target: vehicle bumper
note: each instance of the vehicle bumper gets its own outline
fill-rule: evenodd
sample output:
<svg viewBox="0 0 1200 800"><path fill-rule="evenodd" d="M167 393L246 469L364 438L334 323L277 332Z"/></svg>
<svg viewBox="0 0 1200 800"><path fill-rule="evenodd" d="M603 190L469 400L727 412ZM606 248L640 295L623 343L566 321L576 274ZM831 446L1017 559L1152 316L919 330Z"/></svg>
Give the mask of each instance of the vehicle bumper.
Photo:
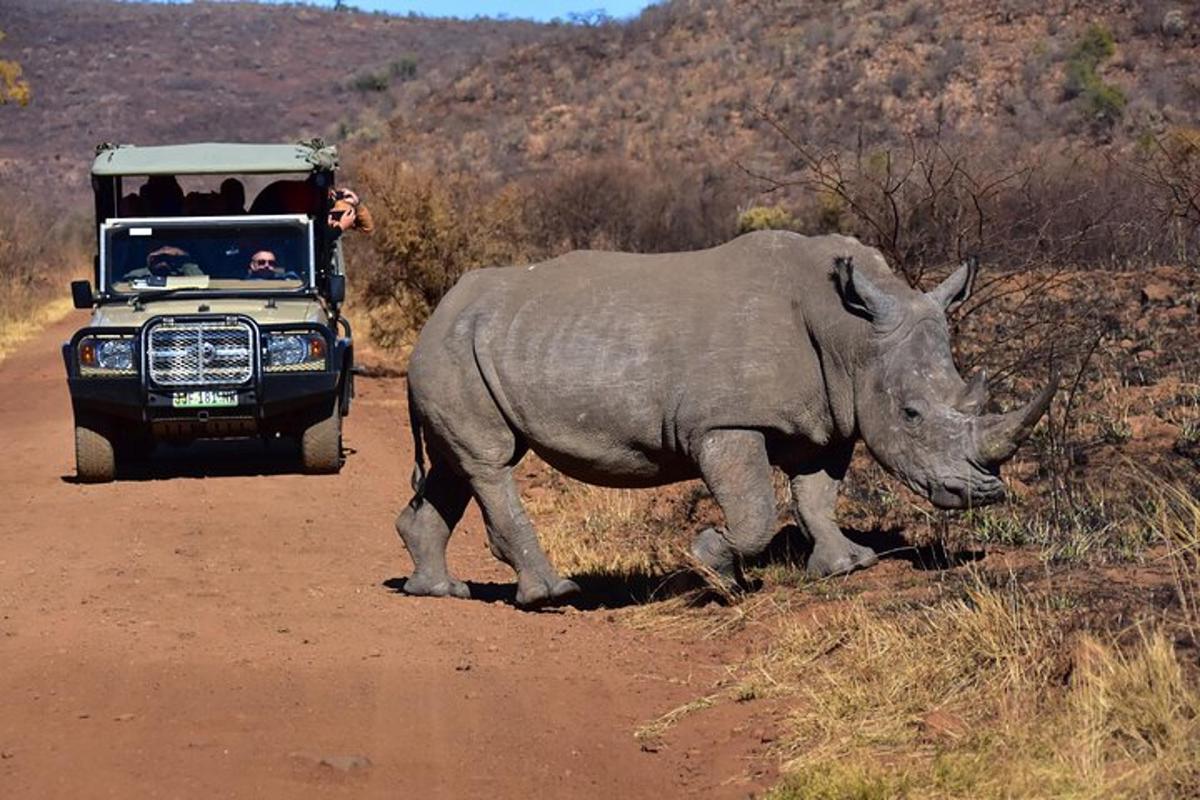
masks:
<svg viewBox="0 0 1200 800"><path fill-rule="evenodd" d="M77 419L82 415L100 415L131 429L143 428L165 438L220 438L279 432L294 432L296 428L328 416L339 399L341 414L347 414L352 393L352 348L350 337L335 337L329 329L324 327L329 345L326 369L316 371L273 372L257 370L253 381L238 386L164 387L154 385L141 374L114 376L81 376L75 357L78 342L90 329L80 330L62 349L71 399ZM236 393L236 405L204 407L176 407L176 397L191 389Z"/></svg>

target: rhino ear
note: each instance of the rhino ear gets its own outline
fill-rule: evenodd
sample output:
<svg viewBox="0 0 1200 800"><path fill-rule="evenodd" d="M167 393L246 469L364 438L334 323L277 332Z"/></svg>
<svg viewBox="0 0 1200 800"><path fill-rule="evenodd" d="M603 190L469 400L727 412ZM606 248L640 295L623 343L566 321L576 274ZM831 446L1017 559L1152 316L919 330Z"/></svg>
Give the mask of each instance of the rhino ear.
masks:
<svg viewBox="0 0 1200 800"><path fill-rule="evenodd" d="M972 256L965 261L960 267L940 284L926 294L946 310L964 302L970 297L978 270L978 259Z"/></svg>
<svg viewBox="0 0 1200 800"><path fill-rule="evenodd" d="M896 305L896 299L876 286L860 271L855 269L851 257L836 257L834 261L834 271L840 295L845 306L851 311L878 323L890 316Z"/></svg>

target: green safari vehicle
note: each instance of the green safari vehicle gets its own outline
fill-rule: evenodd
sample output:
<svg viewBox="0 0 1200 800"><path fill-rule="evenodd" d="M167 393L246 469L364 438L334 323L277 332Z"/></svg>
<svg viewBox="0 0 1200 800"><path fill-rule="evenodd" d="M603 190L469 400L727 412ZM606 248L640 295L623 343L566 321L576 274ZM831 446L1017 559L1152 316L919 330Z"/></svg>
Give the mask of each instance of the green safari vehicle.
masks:
<svg viewBox="0 0 1200 800"><path fill-rule="evenodd" d="M342 424L353 397L353 348L350 324L340 311L346 293L340 229L328 223L335 201L336 149L316 141L297 145L201 143L170 146L100 145L91 170L97 229L94 280L72 283L74 306L93 309L90 322L65 343L62 350L73 408L77 475L84 482L111 481L122 464L147 456L159 442L260 437L296 437L305 472L336 473L343 463Z"/></svg>

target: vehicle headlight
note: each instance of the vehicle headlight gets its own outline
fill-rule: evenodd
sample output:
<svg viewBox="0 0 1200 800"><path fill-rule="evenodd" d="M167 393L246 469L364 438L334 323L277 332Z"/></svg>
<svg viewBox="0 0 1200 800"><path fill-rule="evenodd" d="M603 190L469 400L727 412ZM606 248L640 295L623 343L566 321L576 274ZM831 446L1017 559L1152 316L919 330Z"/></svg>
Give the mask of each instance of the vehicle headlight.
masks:
<svg viewBox="0 0 1200 800"><path fill-rule="evenodd" d="M299 333L273 333L265 335L264 356L264 369L269 372L317 370L324 370L326 363L327 347L325 338L317 331Z"/></svg>
<svg viewBox="0 0 1200 800"><path fill-rule="evenodd" d="M77 351L81 375L88 376L119 375L136 374L134 347L134 340L129 337L86 337L80 341Z"/></svg>

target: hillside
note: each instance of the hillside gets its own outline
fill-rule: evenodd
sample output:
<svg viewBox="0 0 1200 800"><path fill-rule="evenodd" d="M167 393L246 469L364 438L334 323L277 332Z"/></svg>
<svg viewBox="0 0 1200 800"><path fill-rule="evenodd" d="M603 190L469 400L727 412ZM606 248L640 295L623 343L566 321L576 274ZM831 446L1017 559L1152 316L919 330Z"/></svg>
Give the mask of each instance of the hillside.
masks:
<svg viewBox="0 0 1200 800"><path fill-rule="evenodd" d="M818 143L900 140L907 134L941 128L966 135L1008 137L1027 145L1126 140L1174 125L1194 125L1200 117L1200 81L1194 68L1200 54L1200 10L1190 3L1081 1L1051 4L1021 0L892 3L883 0L797 3L780 0L675 0L652 7L630 24L567 30L466 70L452 85L419 94L407 93L415 109L392 120L394 136L409 149L446 166L508 175L605 153L651 162L674 158L724 164L742 158L777 169L787 163L768 156L787 150L762 122L758 110L768 112L794 134ZM1092 26L1112 38L1112 52L1097 54L1090 69L1080 49Z"/></svg>
<svg viewBox="0 0 1200 800"><path fill-rule="evenodd" d="M35 182L41 192L76 195L85 189L86 170L95 144L106 140L148 144L187 140L278 141L318 135L336 137L340 124L382 101L385 87L405 81L433 92L444 79L479 61L497 56L514 44L529 44L543 34L540 26L525 22L435 20L333 11L304 6L270 6L245 3L143 4L80 0L5 0L0 15L0 28L6 32L2 53L20 62L33 91L33 102L23 109L11 104L0 109L0 182L21 186Z"/></svg>

